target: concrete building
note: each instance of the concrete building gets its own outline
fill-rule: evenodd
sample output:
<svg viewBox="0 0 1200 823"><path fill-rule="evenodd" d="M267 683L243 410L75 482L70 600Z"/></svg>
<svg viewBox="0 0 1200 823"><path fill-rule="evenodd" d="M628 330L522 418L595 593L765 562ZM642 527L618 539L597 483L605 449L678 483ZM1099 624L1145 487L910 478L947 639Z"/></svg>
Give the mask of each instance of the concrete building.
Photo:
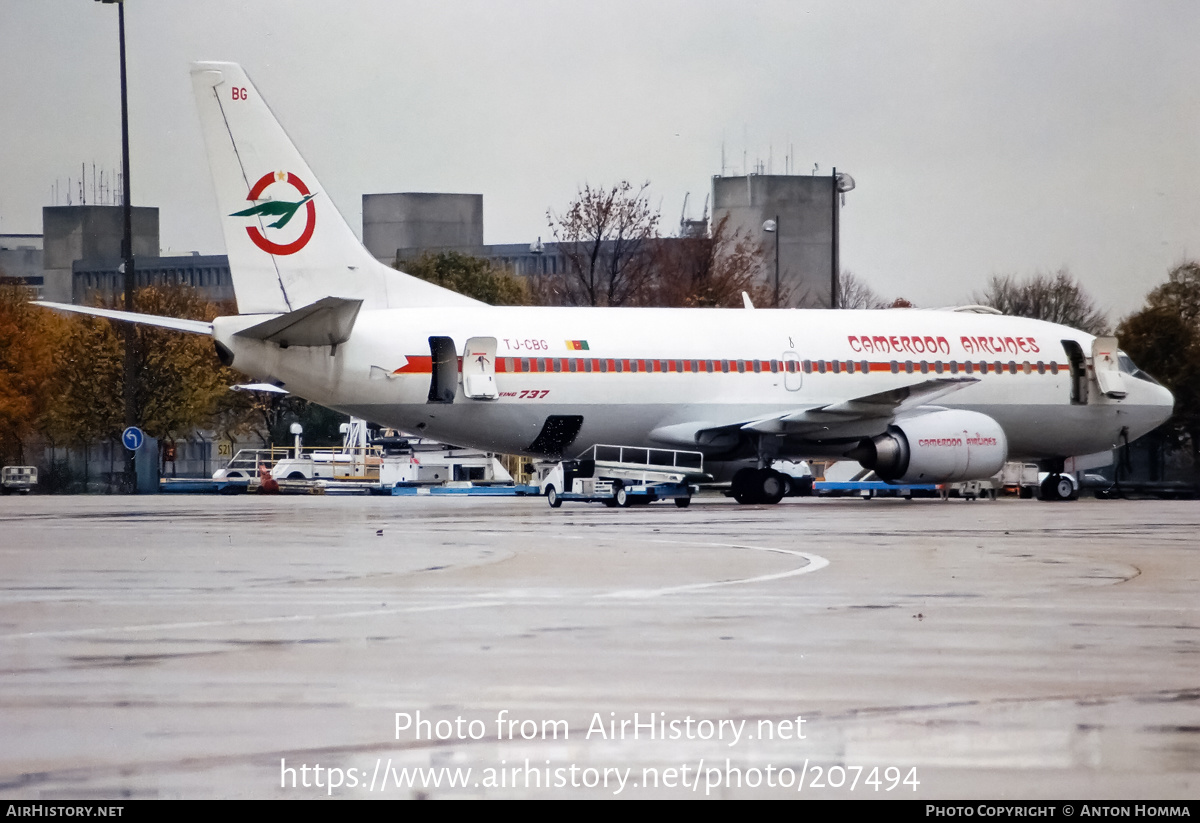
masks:
<svg viewBox="0 0 1200 823"><path fill-rule="evenodd" d="M483 197L478 194L395 193L391 194L366 194L362 196L363 218L363 243L374 257L389 264L404 252L419 249L425 251L453 250L475 254L468 249L481 249L483 245Z"/></svg>
<svg viewBox="0 0 1200 823"><path fill-rule="evenodd" d="M0 234L0 283L17 283L32 289L37 297L41 298L44 286L43 261L43 239L41 234Z"/></svg>
<svg viewBox="0 0 1200 823"><path fill-rule="evenodd" d="M830 176L756 175L712 178L713 224L728 218L728 229L761 242L763 251L763 281L772 287L775 281L776 237L778 241L778 273L783 305L823 307L831 306L831 292L836 292L839 267L838 232L840 193L853 184L848 177L835 174ZM405 194L369 194L363 196L363 239L371 254L385 263L416 259L427 252L452 251L493 260L520 276L565 272L565 260L556 243L483 245L482 195L409 193ZM681 232L707 231L705 221L684 221ZM768 220L777 221L778 234L764 232L763 224Z"/></svg>
<svg viewBox="0 0 1200 823"><path fill-rule="evenodd" d="M136 286L183 284L195 289L206 300L213 302L234 301L235 295L227 255L202 255L194 253L186 256L156 257L135 257L135 274ZM124 294L124 274L119 270L123 260L117 258L75 260L72 265L72 293L70 302L85 303L97 297L108 300L114 300Z"/></svg>
<svg viewBox="0 0 1200 823"><path fill-rule="evenodd" d="M765 282L774 286L776 241L778 245L778 268L781 291L788 296L783 305L821 307L831 307L831 292L836 293L839 267L838 230L841 191L846 190L846 176L751 175L742 177L713 177L713 223L728 218L728 228L750 238L762 237ZM776 233L764 232L764 222L777 221Z"/></svg>
<svg viewBox="0 0 1200 823"><path fill-rule="evenodd" d="M74 297L73 266L76 260L118 260L122 257L123 209L119 206L58 206L43 208L44 270L43 296L47 300L57 302L71 302ZM132 211L133 251L135 257L156 257L159 253L159 225L158 208L134 207Z"/></svg>

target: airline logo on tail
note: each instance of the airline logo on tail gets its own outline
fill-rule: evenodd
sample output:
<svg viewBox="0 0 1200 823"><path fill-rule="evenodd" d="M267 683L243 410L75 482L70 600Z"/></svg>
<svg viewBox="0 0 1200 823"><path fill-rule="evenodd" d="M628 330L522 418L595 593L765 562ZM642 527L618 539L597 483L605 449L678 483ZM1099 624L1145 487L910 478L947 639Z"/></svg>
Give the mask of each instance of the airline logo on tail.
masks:
<svg viewBox="0 0 1200 823"><path fill-rule="evenodd" d="M315 227L316 217L315 196L295 173L278 171L265 174L252 186L246 199L256 203L253 207L229 215L233 217L246 217L279 218L267 225L267 229L284 230L300 210L304 208L304 224L298 235L286 242L275 242L267 238L257 225L246 226L246 231L253 243L262 250L272 255L291 255L303 249L311 239ZM300 200L270 199L260 201L265 190L275 184L288 185L300 195ZM295 235L295 226L283 235L289 237Z"/></svg>

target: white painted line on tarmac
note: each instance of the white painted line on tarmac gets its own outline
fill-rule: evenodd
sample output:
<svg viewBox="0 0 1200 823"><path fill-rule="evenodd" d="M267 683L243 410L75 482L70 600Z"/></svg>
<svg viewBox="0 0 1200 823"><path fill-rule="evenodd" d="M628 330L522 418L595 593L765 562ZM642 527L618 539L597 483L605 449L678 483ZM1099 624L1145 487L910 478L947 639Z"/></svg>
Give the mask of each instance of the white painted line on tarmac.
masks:
<svg viewBox="0 0 1200 823"><path fill-rule="evenodd" d="M73 629L0 635L0 640L18 640L51 637L83 636L113 633L224 627L243 625L256 625L278 623L291 623L324 620L371 617L501 606L501 601L482 601L475 603L460 603L392 609L376 609L334 613L286 615L281 616L210 621L198 621Z"/></svg>
<svg viewBox="0 0 1200 823"><path fill-rule="evenodd" d="M607 593L598 597L625 598L653 597L689 591L697 591L711 588L758 583L782 579L819 571L829 565L829 560L821 556L809 553L773 547L688 541L660 540L649 541L667 544L742 549L790 555L802 558L808 562L803 566L783 572L747 578L692 584L655 589L633 589Z"/></svg>

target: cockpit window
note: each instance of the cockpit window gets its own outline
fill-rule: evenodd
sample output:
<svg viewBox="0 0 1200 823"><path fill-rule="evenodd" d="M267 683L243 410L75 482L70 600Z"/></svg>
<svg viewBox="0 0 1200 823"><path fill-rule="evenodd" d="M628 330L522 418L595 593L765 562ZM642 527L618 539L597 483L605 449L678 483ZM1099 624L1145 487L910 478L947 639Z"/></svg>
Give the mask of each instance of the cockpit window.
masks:
<svg viewBox="0 0 1200 823"><path fill-rule="evenodd" d="M1118 350L1118 356L1119 368L1120 372L1127 374L1137 379L1145 380L1156 385L1162 385L1150 375L1139 368L1125 352Z"/></svg>

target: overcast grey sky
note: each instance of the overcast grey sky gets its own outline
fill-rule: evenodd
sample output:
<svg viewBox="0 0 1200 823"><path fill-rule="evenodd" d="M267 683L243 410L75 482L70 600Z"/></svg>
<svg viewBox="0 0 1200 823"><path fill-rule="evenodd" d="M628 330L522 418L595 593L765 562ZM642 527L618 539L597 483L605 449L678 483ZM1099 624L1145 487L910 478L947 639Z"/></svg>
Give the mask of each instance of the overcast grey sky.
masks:
<svg viewBox="0 0 1200 823"><path fill-rule="evenodd" d="M843 209L842 263L886 296L903 295L925 306L963 302L993 274L1070 268L1116 319L1137 307L1173 264L1200 251L1200 3L1163 1L825 2L406 2L395 0L192 0L186 3L127 0L134 203L160 207L164 252L224 251L187 71L192 60L230 60L242 63L351 225L360 231L362 193L399 191L482 192L486 243L525 242L547 235L546 208L562 209L582 183L648 182L666 226L676 225L686 191L698 215L713 174L736 174L760 160L781 174L790 148L796 170L846 170L859 182ZM78 179L81 163L120 167L116 8L88 0L0 0L0 233L36 232L56 180Z"/></svg>

